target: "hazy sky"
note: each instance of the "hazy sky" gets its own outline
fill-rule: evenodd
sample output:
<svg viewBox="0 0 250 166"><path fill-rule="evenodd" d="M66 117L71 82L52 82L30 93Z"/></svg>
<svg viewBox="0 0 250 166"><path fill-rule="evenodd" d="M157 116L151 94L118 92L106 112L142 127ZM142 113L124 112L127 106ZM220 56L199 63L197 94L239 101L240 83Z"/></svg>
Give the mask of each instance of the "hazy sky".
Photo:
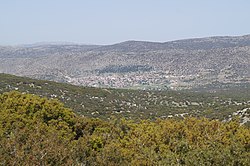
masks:
<svg viewBox="0 0 250 166"><path fill-rule="evenodd" d="M87 44L110 44L127 40L167 41L186 38L228 35L241 35L250 34L250 0L0 0L0 45L9 45L24 44L40 42L63 41L73 42Z"/></svg>

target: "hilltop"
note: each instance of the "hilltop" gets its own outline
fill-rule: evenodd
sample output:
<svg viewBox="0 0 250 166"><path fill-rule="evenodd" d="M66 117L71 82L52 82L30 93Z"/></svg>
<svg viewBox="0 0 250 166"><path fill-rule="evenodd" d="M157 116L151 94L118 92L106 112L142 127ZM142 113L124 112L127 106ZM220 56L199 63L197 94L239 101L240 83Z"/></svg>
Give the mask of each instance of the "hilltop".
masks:
<svg viewBox="0 0 250 166"><path fill-rule="evenodd" d="M181 40L161 43L157 42L133 41L128 41L111 45L92 45L62 44L42 44L26 46L10 47L0 47L0 72L40 79L70 83L76 85L99 87L135 89L155 89L159 90L172 89L187 89L219 86L223 88L226 85L238 85L250 82L250 34L243 36L232 36L212 37Z"/></svg>

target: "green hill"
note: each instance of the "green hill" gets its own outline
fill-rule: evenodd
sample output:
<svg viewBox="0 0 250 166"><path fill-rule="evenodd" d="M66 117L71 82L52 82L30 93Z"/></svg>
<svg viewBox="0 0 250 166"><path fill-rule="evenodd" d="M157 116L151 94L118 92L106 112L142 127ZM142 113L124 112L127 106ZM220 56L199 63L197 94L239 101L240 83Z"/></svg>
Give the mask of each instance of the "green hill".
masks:
<svg viewBox="0 0 250 166"><path fill-rule="evenodd" d="M237 119L224 123L217 120L211 120L204 118L186 118L182 120L172 119L149 121L151 120L134 121L122 119L114 119L106 121L78 116L69 109L64 107L62 103L54 100L39 97L39 96L12 91L6 93L0 94L0 165L51 165L55 166L68 165L84 165L88 166L97 165L104 166L108 165L117 166L134 166L175 165L191 166L210 165L219 166L223 163L225 165L235 165L248 166L250 157L250 128L240 125Z"/></svg>
<svg viewBox="0 0 250 166"><path fill-rule="evenodd" d="M221 91L218 88L216 92L175 91L151 91L135 90L113 89L105 89L75 86L68 84L37 80L24 77L20 77L4 74L0 74L0 93L16 90L25 93L35 94L42 97L52 98L57 99L65 104L66 107L73 109L73 111L80 115L104 119L109 119L113 116L118 117L123 117L127 119L142 119L171 118L187 116L204 117L215 119L226 120L230 119L234 115L240 115L242 122L246 122L249 120L250 98L250 89L248 85L232 89Z"/></svg>

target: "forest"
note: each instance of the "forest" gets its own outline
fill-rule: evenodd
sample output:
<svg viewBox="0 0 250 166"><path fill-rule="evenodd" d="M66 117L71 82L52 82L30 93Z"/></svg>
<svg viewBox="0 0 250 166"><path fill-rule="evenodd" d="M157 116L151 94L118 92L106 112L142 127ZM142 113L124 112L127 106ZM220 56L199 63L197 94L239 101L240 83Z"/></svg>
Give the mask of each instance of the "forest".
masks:
<svg viewBox="0 0 250 166"><path fill-rule="evenodd" d="M31 94L23 93L16 91L12 91L0 94L0 165L112 165L179 165L230 165L234 166L238 165L247 166L250 162L250 128L240 124L238 119L234 117L231 121L225 122L199 117L188 117L181 119L174 118L170 119L140 120L129 120L124 118L110 117L110 121L82 116L65 107L63 103L55 99L50 99Z"/></svg>

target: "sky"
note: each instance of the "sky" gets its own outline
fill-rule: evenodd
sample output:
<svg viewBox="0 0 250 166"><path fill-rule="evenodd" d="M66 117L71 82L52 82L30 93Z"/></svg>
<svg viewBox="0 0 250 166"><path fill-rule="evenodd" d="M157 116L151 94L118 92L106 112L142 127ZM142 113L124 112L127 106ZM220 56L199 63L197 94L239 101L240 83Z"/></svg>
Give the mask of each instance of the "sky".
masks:
<svg viewBox="0 0 250 166"><path fill-rule="evenodd" d="M71 42L83 44L112 44L129 40L138 40L163 42L188 38L192 38L214 36L234 36L250 34L250 0L0 0L0 45L9 45L28 44L40 42Z"/></svg>

